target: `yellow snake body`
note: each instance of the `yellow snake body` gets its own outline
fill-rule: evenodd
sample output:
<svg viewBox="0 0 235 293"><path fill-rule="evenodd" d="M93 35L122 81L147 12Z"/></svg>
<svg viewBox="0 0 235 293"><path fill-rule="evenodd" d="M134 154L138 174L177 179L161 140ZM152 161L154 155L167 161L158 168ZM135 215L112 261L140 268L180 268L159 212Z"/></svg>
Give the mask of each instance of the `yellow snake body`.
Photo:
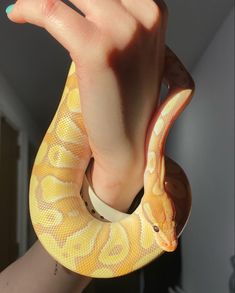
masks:
<svg viewBox="0 0 235 293"><path fill-rule="evenodd" d="M106 278L120 276L141 268L166 251L171 251L175 249L177 244L177 237L181 232L187 220L191 204L190 189L186 176L181 168L172 160L164 156L164 146L167 134L173 122L192 97L193 91L193 81L179 60L170 49L166 46L166 67L164 77L170 88L167 98L151 120L146 141L146 169L144 175L144 195L137 209L129 216L118 222L110 223L95 218L90 214L80 193L85 172L92 155L81 112L79 90L74 62L71 64L66 84L58 109L42 142L35 160L30 183L30 212L33 225L39 239L47 251L60 263L67 268L80 274L97 278Z"/></svg>

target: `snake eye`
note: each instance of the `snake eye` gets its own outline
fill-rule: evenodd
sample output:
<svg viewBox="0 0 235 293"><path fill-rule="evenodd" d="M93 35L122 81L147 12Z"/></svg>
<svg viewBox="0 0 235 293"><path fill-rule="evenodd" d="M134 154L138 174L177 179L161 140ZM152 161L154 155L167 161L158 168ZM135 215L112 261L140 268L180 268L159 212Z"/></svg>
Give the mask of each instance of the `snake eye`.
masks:
<svg viewBox="0 0 235 293"><path fill-rule="evenodd" d="M155 232L159 232L160 230L158 226L154 225L153 228Z"/></svg>

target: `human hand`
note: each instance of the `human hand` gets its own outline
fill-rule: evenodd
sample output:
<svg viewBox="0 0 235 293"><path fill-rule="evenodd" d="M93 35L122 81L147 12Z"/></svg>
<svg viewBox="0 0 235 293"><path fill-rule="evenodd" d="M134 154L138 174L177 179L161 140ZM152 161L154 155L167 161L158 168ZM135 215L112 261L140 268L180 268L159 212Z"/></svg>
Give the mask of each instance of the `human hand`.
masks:
<svg viewBox="0 0 235 293"><path fill-rule="evenodd" d="M85 18L60 0L18 0L8 17L13 21L19 23L27 22L44 28L58 41L66 48L76 65L83 117L94 159L92 174L93 187L98 195L109 204L121 210L125 210L131 203L134 197L143 185L143 177L145 161L144 146L149 122L154 110L157 106L164 65L166 23L167 19L167 10L163 1L141 0L72 0L70 1L84 13ZM120 199L120 192L125 195Z"/></svg>

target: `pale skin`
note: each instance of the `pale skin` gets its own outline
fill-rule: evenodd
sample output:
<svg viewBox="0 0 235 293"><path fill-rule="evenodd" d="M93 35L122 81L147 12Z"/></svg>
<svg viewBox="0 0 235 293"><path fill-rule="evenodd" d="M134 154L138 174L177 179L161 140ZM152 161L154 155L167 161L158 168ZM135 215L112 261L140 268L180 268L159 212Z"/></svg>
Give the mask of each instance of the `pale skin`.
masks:
<svg viewBox="0 0 235 293"><path fill-rule="evenodd" d="M78 81L81 98L81 104L85 125L94 159L94 163L91 168L91 175L93 187L97 195L109 205L121 211L127 211L133 200L143 185L143 178L145 163L144 147L149 121L159 101L159 96L164 66L165 40L168 13L165 3L161 0L70 0L85 16L81 15L64 3L58 0L18 0L15 4L13 9L8 15L10 20L17 23L30 23L43 28L49 32L69 53L76 65ZM56 277L54 274L55 262L43 248L38 241L26 254L0 274L0 291L4 293L12 292L58 292L82 292L91 279L71 272L59 265ZM27 278L30 282L24 282Z"/></svg>

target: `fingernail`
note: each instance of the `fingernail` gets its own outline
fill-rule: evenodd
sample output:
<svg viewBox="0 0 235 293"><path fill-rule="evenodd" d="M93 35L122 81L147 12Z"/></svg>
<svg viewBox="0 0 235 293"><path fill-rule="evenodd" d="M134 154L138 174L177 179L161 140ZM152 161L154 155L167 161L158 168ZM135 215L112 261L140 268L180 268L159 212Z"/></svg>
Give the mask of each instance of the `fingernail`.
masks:
<svg viewBox="0 0 235 293"><path fill-rule="evenodd" d="M14 4L12 4L8 6L5 11L6 11L7 15L8 14L13 10Z"/></svg>

